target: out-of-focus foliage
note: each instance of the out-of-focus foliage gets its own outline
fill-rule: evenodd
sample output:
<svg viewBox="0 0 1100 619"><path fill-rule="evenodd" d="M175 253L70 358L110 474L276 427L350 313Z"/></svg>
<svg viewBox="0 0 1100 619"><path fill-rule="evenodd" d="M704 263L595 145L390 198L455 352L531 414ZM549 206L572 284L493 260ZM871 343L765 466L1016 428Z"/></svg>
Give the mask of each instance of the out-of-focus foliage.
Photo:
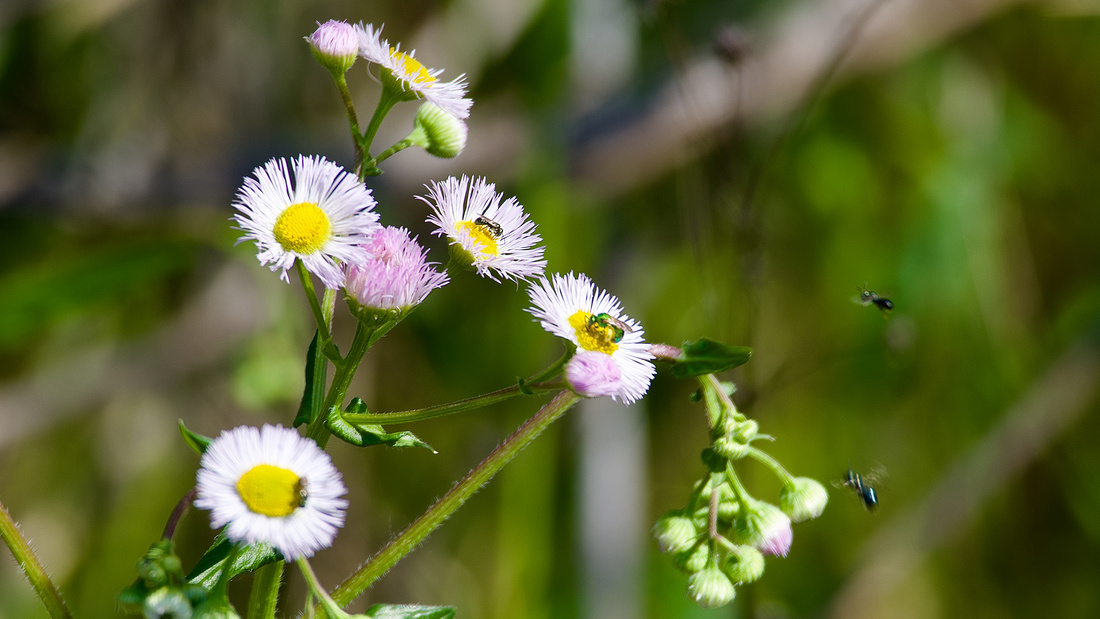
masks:
<svg viewBox="0 0 1100 619"><path fill-rule="evenodd" d="M210 437L239 423L291 422L301 392L302 360L313 332L300 292L257 265L250 245L234 247L229 204L242 176L271 157L317 153L350 166L351 148L337 94L301 39L327 18L387 24L385 32L449 75L469 74L474 103L468 152L443 164L419 153L400 153L374 187L384 221L411 227L444 260L412 196L429 177L483 173L528 207L546 240L551 271L585 271L644 323L648 339L676 344L704 336L754 349L753 361L730 373L739 407L777 440L771 450L798 475L838 480L847 467L887 469L875 516L838 488L822 518L797 526L791 552L717 616L889 616L900 607L912 616L1100 616L1100 466L1095 371L1074 374L1060 365L1074 349L1096 352L1100 297L1100 17L1067 1L1005 9L858 78L842 71L808 107L709 129L677 163L624 190L594 191L578 183L577 156L605 133L631 126L678 80L688 59L710 56L716 28L734 22L759 43L776 17L817 3L470 1L444 2L159 2L63 0L5 3L0 10L0 497L31 538L77 617L106 617L176 502L193 483L197 457L178 436L177 422ZM568 415L358 603L453 604L461 617L580 617L592 606L591 569L578 545L584 531L576 417ZM398 410L466 397L513 383L557 357L559 344L529 320L523 289L460 276L372 350L354 391L376 410ZM510 404L409 427L440 452L330 447L352 493L347 526L314 564L324 584L333 586L421 511L534 410ZM632 409L647 434L644 505L599 505L613 513L640 509L646 522L683 503L706 440L702 407L689 401L692 385L662 373L645 401ZM652 618L704 616L684 597L685 582L640 528L634 537L641 559L612 574L637 584L633 608ZM0 617L38 617L35 597L10 559L0 561ZM176 544L188 568L213 537L204 513L192 512L180 528ZM1026 407L1045 380L1067 375L1057 391L1080 400L1061 422L1056 407ZM362 117L370 113L378 88L358 64L349 77ZM852 302L863 284L896 304L890 317ZM895 581L856 580L876 560L897 570ZM398 113L378 143L403 137L410 115ZM293 609L304 598L304 585L294 574L286 592ZM952 475L977 461L1005 475ZM761 470L753 490L770 497L779 487ZM351 320L337 318L336 338L347 342ZM1030 426L1005 424L1020 405ZM244 600L247 579L231 591Z"/></svg>

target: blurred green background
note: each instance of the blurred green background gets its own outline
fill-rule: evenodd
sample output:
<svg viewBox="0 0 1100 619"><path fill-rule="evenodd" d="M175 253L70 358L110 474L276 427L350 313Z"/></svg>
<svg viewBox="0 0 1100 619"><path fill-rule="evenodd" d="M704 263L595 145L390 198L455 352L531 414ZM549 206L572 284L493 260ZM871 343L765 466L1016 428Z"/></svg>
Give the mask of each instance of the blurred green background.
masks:
<svg viewBox="0 0 1100 619"><path fill-rule="evenodd" d="M777 440L767 448L796 474L837 481L847 467L887 470L876 515L838 488L822 518L795 526L792 550L724 610L700 611L685 596L686 579L657 551L646 530L660 513L684 504L707 441L702 409L688 401L694 386L661 373L644 401L633 407L590 401L564 418L359 602L455 604L461 617L1100 617L1100 430L1096 392L1100 371L1100 3L1093 1L924 0L646 1L635 0L267 1L8 0L0 8L0 497L33 541L77 617L113 617L115 594L135 578L135 564L193 481L198 459L177 436L177 420L208 436L242 423L290 422L296 409L311 321L300 291L256 264L253 245L234 246L230 203L242 177L271 157L319 153L350 167L351 148L338 95L301 38L327 18L387 24L383 34L450 78L467 73L474 101L469 148L454 161L400 152L371 183L385 223L408 226L444 261L445 250L423 222L422 183L454 174L485 175L529 208L545 240L551 271L583 271L621 299L652 340L675 344L704 335L756 349L752 362L732 373L738 405ZM465 397L503 386L555 359L560 345L529 319L524 290L471 277L458 277L371 351L354 389L377 410L399 410ZM538 402L520 401L410 427L440 453L330 446L348 483L352 505L337 544L312 562L331 588L410 521L533 411ZM13 560L0 559L0 618L43 616ZM193 562L212 537L204 512L191 512L178 534L185 563ZM362 118L369 115L379 91L361 62L348 76ZM864 283L897 306L890 319L851 301ZM408 132L413 106L394 112L376 144L385 146ZM773 501L779 487L765 470L748 466L749 489ZM286 616L295 616L305 592L300 575L289 569ZM350 336L347 313L337 318L337 338ZM249 581L231 587L242 601Z"/></svg>

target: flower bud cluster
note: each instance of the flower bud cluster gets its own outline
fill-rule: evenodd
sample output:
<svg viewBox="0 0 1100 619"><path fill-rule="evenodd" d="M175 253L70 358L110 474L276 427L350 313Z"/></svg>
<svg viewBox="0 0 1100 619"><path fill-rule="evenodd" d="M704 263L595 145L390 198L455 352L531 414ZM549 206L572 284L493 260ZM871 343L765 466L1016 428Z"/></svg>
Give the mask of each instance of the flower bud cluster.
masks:
<svg viewBox="0 0 1100 619"><path fill-rule="evenodd" d="M706 403L712 426L712 444L701 452L701 459L709 472L698 482L685 508L664 513L652 530L661 552L671 555L674 565L688 575L688 596L701 606L708 609L725 605L734 599L736 585L757 581L764 573L766 555L786 557L793 541L792 522L800 522L818 517L827 505L828 495L823 485L810 478L792 476L771 456L750 444L754 441L771 438L760 433L758 424L737 412L729 398L732 388L716 381L700 380L702 401ZM744 489L733 465L747 458L757 460L775 473L783 483L777 505L753 497Z"/></svg>
<svg viewBox="0 0 1100 619"><path fill-rule="evenodd" d="M136 582L119 593L118 600L121 610L133 613L142 613L146 616L165 617L193 616L192 611L207 599L209 592L200 585L188 583L179 558L174 552L174 543L169 539L163 539L154 543L138 563L137 568L139 576Z"/></svg>

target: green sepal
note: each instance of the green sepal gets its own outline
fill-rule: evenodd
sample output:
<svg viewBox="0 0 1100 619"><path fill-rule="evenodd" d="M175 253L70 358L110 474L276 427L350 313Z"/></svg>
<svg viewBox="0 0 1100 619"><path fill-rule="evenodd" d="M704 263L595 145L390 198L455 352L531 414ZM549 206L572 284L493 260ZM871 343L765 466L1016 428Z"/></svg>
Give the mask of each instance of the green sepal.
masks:
<svg viewBox="0 0 1100 619"><path fill-rule="evenodd" d="M211 438L191 431L186 427L182 419L179 419L179 428L181 435L187 444L200 455L204 454L206 450L213 441Z"/></svg>
<svg viewBox="0 0 1100 619"><path fill-rule="evenodd" d="M319 332L316 332L308 348L305 369L305 385L300 405L292 425L295 427L311 422L313 415L312 406L315 387L315 369L318 359L317 348L319 336Z"/></svg>
<svg viewBox="0 0 1100 619"><path fill-rule="evenodd" d="M375 424L353 424L347 421L334 406L330 411L325 421L326 428L335 436L355 446L387 445L393 447L419 447L427 449L433 453L438 453L429 445L415 436L412 432L406 431L387 433L381 425ZM353 398L345 411L349 413L362 414L368 412L365 403L359 398Z"/></svg>
<svg viewBox="0 0 1100 619"><path fill-rule="evenodd" d="M413 605L397 605L377 604L370 607L363 617L374 619L452 619L456 614L456 609L452 607Z"/></svg>
<svg viewBox="0 0 1100 619"><path fill-rule="evenodd" d="M688 378L702 375L722 372L742 365L750 360L752 353L752 348L741 346L730 346L704 337L696 341L685 343L682 348L683 354L673 364L671 369L674 376L678 378Z"/></svg>
<svg viewBox="0 0 1100 619"><path fill-rule="evenodd" d="M187 578L193 584L198 584L208 588L213 587L221 574L223 565L231 548L231 544L227 538L220 534L216 539L214 544L200 559ZM230 578L242 573L252 571L277 560L282 560L281 555L269 544L260 542L243 548L237 556L230 570Z"/></svg>

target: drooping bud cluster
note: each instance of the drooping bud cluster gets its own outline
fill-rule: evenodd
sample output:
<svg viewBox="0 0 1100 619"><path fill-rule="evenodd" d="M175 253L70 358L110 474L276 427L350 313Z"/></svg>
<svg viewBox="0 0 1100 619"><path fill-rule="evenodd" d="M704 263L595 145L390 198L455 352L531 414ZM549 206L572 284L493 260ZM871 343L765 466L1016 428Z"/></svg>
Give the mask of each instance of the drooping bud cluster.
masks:
<svg viewBox="0 0 1100 619"><path fill-rule="evenodd" d="M717 382L712 375L701 376L699 398L705 402L711 426L711 446L703 450L701 457L709 472L697 483L685 507L665 513L651 530L662 553L670 554L676 567L689 575L688 595L703 608L715 608L729 603L735 598L735 585L757 581L764 573L766 555L787 556L792 542L791 523L815 518L821 514L828 500L824 486L812 479L791 476L774 458L752 445L753 441L768 437L759 433L758 424L737 411L730 398L734 386ZM734 462L750 457L766 465L784 482L777 505L750 496L734 470Z"/></svg>

